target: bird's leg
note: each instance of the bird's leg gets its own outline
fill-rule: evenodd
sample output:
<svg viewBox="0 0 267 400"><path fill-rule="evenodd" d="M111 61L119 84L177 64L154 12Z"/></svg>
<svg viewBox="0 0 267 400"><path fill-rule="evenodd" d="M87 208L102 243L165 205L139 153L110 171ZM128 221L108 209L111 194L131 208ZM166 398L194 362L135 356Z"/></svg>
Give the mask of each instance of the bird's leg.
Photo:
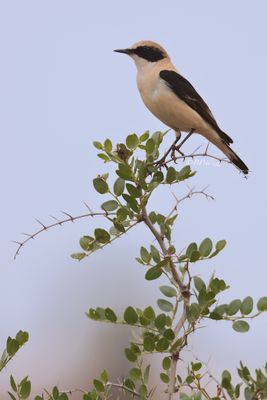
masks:
<svg viewBox="0 0 267 400"><path fill-rule="evenodd" d="M155 164L159 166L163 166L165 165L165 161L170 152L173 152L173 149L175 149L177 142L180 140L181 136L181 132L179 131L175 131L176 136L175 140L167 151L162 158L155 162Z"/></svg>
<svg viewBox="0 0 267 400"><path fill-rule="evenodd" d="M176 160L175 153L177 150L183 157L184 155L181 151L180 149L181 147L189 138L195 131L194 127L193 129L190 130L190 131L182 141L176 146L176 144L173 145L172 150L171 157L174 161Z"/></svg>

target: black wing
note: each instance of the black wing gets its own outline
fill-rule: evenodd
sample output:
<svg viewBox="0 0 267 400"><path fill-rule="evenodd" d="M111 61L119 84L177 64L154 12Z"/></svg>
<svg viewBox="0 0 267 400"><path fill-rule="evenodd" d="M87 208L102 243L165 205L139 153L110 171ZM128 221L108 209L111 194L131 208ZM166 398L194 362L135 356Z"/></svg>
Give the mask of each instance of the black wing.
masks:
<svg viewBox="0 0 267 400"><path fill-rule="evenodd" d="M224 141L228 144L233 143L233 140L225 133L220 129L211 112L208 106L202 98L190 83L190 82L183 77L175 71L167 70L162 70L160 73L160 78L166 81L171 90L182 100L189 106L197 112L205 121L211 125Z"/></svg>

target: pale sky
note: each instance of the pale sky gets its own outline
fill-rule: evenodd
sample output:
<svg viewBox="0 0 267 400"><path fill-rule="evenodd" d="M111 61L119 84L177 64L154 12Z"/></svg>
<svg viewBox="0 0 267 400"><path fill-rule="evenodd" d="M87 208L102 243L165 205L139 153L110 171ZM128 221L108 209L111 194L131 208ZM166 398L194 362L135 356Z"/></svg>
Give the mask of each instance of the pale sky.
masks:
<svg viewBox="0 0 267 400"><path fill-rule="evenodd" d="M149 245L153 240L144 228L139 228L111 246L80 263L70 259L69 254L77 250L79 237L100 225L99 220L86 220L47 232L24 248L17 260L13 260L15 246L10 240L21 240L21 232L32 232L38 228L35 217L49 223L51 213L59 218L61 209L75 214L84 213L83 200L95 209L103 199L93 190L91 182L96 175L110 170L96 156L92 141L110 138L116 143L123 141L127 134L166 129L164 125L145 109L136 87L134 63L125 56L113 53L113 49L126 47L141 39L155 40L166 48L179 71L189 79L209 105L221 126L235 141L233 147L249 166L252 172L246 181L232 166L194 165L198 173L191 183L199 188L209 185L208 191L217 199L213 202L195 198L182 205L175 235L176 247L181 249L192 241L199 242L209 235L213 240L226 239L228 244L223 253L208 264L197 265L194 272L207 278L215 270L232 288L222 296L222 303L249 295L256 299L267 294L267 277L265 261L267 201L265 163L267 142L266 127L267 82L266 23L267 4L264 0L252 2L247 0L225 1L166 1L126 2L121 0L92 2L83 0L9 1L0 0L0 104L2 208L1 235L0 349L4 347L7 336L14 336L19 329L30 331L30 341L0 376L0 398L4 396L10 372L19 380L28 374L34 384L34 391L57 384L63 389L86 388L89 381L105 368L111 371L114 378L123 374L128 365L124 360L123 350L130 338L131 330L96 324L86 318L84 312L95 306L110 306L120 311L129 305L144 307L155 302L159 295L158 282L144 282L144 269L134 261L142 244ZM212 322L194 335L189 350L206 361L210 359L210 367L218 376L224 368L235 369L241 359L253 368L263 366L267 360L266 341L267 314L251 322L251 330L246 334L236 334L229 324ZM173 206L171 192L162 191L152 206L163 212ZM206 142L197 135L186 147L189 151ZM185 195L187 188L183 185L173 189L177 195Z"/></svg>

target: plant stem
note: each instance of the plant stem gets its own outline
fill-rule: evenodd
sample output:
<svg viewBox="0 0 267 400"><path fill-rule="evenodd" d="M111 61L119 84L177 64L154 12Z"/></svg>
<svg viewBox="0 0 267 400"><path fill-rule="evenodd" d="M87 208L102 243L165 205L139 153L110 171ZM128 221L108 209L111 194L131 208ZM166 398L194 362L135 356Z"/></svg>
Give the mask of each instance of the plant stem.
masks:
<svg viewBox="0 0 267 400"><path fill-rule="evenodd" d="M176 339L186 320L187 318L187 312L190 302L190 292L187 286L183 282L181 278L171 257L169 257L169 262L173 279L180 291L183 301L184 305L183 312L174 330ZM144 205L142 212L143 221L152 233L157 241L161 249L164 256L168 258L168 251L164 242L164 238L161 234L155 227L150 220ZM179 357L179 350L173 353L171 358L170 375L170 382L169 380L167 399L171 400L173 395L175 391L175 385L177 364Z"/></svg>

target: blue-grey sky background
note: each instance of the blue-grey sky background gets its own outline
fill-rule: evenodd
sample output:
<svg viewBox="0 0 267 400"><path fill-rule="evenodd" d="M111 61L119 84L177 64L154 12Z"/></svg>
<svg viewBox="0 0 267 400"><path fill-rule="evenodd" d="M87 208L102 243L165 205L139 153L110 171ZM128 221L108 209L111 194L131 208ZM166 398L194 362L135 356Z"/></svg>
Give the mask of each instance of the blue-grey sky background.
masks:
<svg viewBox="0 0 267 400"><path fill-rule="evenodd" d="M193 84L210 106L220 125L234 140L234 148L252 170L248 180L244 179L233 166L195 165L198 174L191 182L199 188L209 185L208 191L217 198L214 202L196 197L181 206L175 237L176 247L181 249L193 240L199 242L209 235L213 240L226 239L228 244L223 253L208 264L196 265L193 272L208 277L215 270L232 288L221 297L222 302L251 295L256 299L267 294L267 278L265 254L266 242L266 123L267 85L266 20L267 6L264 0L254 2L243 0L229 1L167 1L149 0L145 2L61 0L32 1L0 0L0 71L1 191L0 348L4 348L6 337L22 329L30 331L30 341L18 354L0 378L0 397L4 399L10 372L19 380L28 374L34 383L34 392L58 383L62 389L87 388L90 380L104 368L111 370L113 378L123 376L128 364L124 361L123 350L131 336L130 330L96 324L88 320L83 313L90 307L109 305L121 311L129 304L141 307L154 303L159 295L158 282L144 282L144 269L134 261L141 245L151 243L150 234L140 227L106 249L78 264L68 256L77 249L80 235L92 232L99 222L91 219L52 230L27 245L15 262L13 257L16 246L9 241L22 239L21 232L34 232L38 227L34 217L49 223L49 215L60 216L60 209L75 215L84 212L83 201L88 202L95 210L103 199L93 190L91 182L96 175L109 170L96 156L92 141L110 138L116 143L123 141L127 134L166 129L164 125L145 109L136 87L134 63L125 56L113 53L113 49L126 47L141 39L149 39L161 43L168 51L175 65ZM267 314L252 322L250 333L236 334L227 323L207 323L206 328L195 333L186 356L190 358L194 354L206 361L217 376L226 367L234 369L241 359L253 368L263 366L267 360L266 341ZM172 194L165 189L153 202L154 207L163 212L173 206ZM206 142L198 135L187 146L188 151ZM174 190L178 196L186 193L186 185L181 185Z"/></svg>

